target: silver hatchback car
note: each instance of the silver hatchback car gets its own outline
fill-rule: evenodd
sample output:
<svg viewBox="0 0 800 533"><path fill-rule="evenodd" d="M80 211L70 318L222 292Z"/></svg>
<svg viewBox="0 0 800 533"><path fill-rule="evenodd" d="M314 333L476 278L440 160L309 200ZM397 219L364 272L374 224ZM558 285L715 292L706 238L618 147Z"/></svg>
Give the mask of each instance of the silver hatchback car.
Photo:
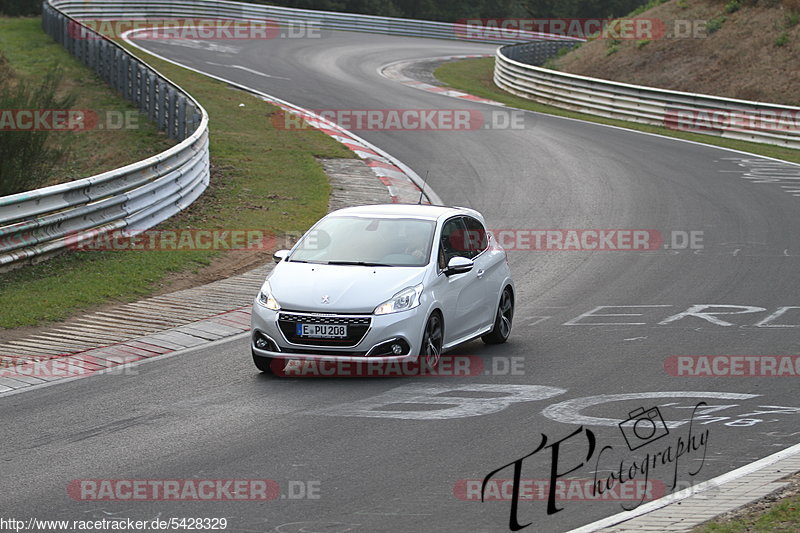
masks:
<svg viewBox="0 0 800 533"><path fill-rule="evenodd" d="M253 305L251 346L254 363L261 372L275 371L277 360L365 361L379 359L387 361L416 361L420 356L428 366L435 367L443 351L478 337L488 344L505 343L511 331L515 293L506 254L485 227L483 216L473 209L424 205L389 204L340 209L322 218L290 249L274 253L277 264L265 281Z"/></svg>

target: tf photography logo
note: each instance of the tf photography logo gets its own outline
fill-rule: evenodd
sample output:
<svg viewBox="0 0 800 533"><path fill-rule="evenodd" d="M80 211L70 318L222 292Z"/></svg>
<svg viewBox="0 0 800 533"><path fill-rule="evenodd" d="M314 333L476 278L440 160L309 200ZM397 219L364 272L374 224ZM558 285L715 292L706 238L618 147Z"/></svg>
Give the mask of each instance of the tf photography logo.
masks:
<svg viewBox="0 0 800 533"><path fill-rule="evenodd" d="M657 439L667 435L669 431L661 416L659 409L655 407L647 411L642 408L637 409L629 413L629 419L624 421L619 424L620 429L630 450L633 451Z"/></svg>
<svg viewBox="0 0 800 533"><path fill-rule="evenodd" d="M547 516L565 510L556 504L565 499L559 496L559 488L573 481L568 476L584 468L592 468L593 476L590 487L583 498L589 500L602 499L609 494L623 500L620 494L633 493L640 497L629 506L621 504L624 510L633 510L647 499L651 492L644 490L654 482L661 484L661 480L651 479L651 475L665 474L670 492L677 487L682 460L700 462L696 468L686 468L690 477L696 476L703 467L708 447L709 429L698 433L694 424L696 411L707 402L699 402L694 408L688 427L688 434L672 435L672 441L668 438L671 434L657 407L635 409L618 425L627 445L619 450L610 445L600 446L594 431L581 426L565 437L551 442L547 435L542 434L538 446L531 452L490 472L483 480L480 491L482 502L494 499L486 491L495 476L513 466L509 497L502 498L510 501L509 529L514 532L527 527L533 522L519 523L519 502L532 499L523 497L524 489L522 474L523 461L537 454L549 452L549 476L542 485L547 489L546 502ZM630 456L630 452L646 448L647 452L642 455ZM576 459L566 465L563 456Z"/></svg>

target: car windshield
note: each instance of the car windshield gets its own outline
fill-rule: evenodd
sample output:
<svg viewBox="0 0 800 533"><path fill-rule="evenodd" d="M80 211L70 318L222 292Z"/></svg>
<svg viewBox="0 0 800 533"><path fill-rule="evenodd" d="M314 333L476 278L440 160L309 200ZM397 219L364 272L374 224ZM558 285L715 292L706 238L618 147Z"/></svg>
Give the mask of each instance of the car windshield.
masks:
<svg viewBox="0 0 800 533"><path fill-rule="evenodd" d="M305 234L289 257L287 261L327 264L378 266L409 266L416 267L426 265L430 258L435 221L420 219L359 216L336 216L323 219L318 225Z"/></svg>

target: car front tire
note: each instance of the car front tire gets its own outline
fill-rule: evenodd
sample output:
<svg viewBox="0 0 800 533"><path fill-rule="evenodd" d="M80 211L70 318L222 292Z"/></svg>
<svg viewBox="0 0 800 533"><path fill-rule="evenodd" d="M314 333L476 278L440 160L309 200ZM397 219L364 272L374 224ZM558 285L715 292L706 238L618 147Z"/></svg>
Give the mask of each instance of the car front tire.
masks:
<svg viewBox="0 0 800 533"><path fill-rule="evenodd" d="M514 304L513 295L510 288L506 287L502 293L496 314L494 325L492 330L481 337L482 341L487 344L500 344L505 343L510 335L512 325L514 310Z"/></svg>
<svg viewBox="0 0 800 533"><path fill-rule="evenodd" d="M437 366L441 356L444 336L443 335L444 326L442 317L438 312L434 312L429 318L426 324L419 353L419 358L420 362L424 362L429 368L434 368Z"/></svg>

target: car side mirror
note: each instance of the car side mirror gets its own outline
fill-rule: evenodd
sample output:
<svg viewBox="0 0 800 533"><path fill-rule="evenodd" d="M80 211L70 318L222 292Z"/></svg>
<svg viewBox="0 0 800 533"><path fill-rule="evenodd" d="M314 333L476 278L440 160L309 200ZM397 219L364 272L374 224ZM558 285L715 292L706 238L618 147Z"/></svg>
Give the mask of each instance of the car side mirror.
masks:
<svg viewBox="0 0 800 533"><path fill-rule="evenodd" d="M279 250L274 252L273 255L273 259L275 263L278 263L285 259L289 254L290 250L282 249L284 250Z"/></svg>
<svg viewBox="0 0 800 533"><path fill-rule="evenodd" d="M446 276L450 276L455 274L459 274L466 273L472 270L474 263L472 260L464 257L457 256L450 259L448 263L447 267L444 272Z"/></svg>

